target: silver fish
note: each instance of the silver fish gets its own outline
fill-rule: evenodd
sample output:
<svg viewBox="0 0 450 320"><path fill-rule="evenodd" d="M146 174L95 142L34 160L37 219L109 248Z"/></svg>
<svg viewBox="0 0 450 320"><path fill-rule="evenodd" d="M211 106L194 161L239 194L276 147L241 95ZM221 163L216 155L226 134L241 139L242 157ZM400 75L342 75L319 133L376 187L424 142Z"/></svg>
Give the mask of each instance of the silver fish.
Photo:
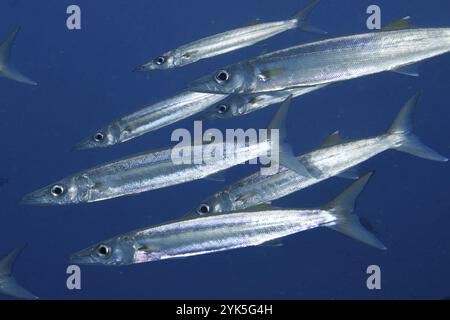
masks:
<svg viewBox="0 0 450 320"><path fill-rule="evenodd" d="M289 30L298 28L305 31L323 33L318 29L307 25L307 18L312 9L319 3L319 0L312 0L298 13L292 18L288 20L268 23L261 23L236 29L208 37L179 47L163 54L157 57L151 61L135 68L135 71L140 71L163 70L182 67L196 62L205 59L223 54L256 44L257 43Z"/></svg>
<svg viewBox="0 0 450 320"><path fill-rule="evenodd" d="M310 87L290 89L282 91L263 93L236 95L232 95L216 106L205 111L200 118L203 120L211 120L228 119L243 116L281 102L285 100L290 94L294 98L301 96L320 89L327 85L319 85Z"/></svg>
<svg viewBox="0 0 450 320"><path fill-rule="evenodd" d="M337 82L375 74L386 71L397 71L401 73L410 73L408 70L401 69L424 60L444 54L450 51L450 28L427 28L425 29L410 29L375 32L330 39L289 48L271 53L227 67L193 82L188 88L193 91L212 93L230 94L235 93L255 93L285 90L290 88L312 86Z"/></svg>
<svg viewBox="0 0 450 320"><path fill-rule="evenodd" d="M92 168L61 180L53 184L27 195L22 199L22 203L34 205L60 205L93 202L149 191L205 178L250 160L266 156L274 150L271 135L265 139L261 138L257 143L249 143L249 141L219 142L213 142L207 145L195 146L190 149L190 163L174 163L173 154L178 156L181 149L168 148L129 157ZM300 174L305 174L306 169L289 153L289 148L280 141L280 158L279 162L291 168ZM289 99L283 103L270 124L269 129L279 129L279 138L285 137L285 123ZM288 152L282 152L283 146ZM222 153L218 151L223 147Z"/></svg>
<svg viewBox="0 0 450 320"><path fill-rule="evenodd" d="M10 60L12 46L17 34L21 28L17 28L8 36L0 46L0 76L22 83L32 85L37 85L37 83L20 73L13 65Z"/></svg>
<svg viewBox="0 0 450 320"><path fill-rule="evenodd" d="M23 249L21 248L17 248L5 256L0 259L0 294L8 295L16 298L23 299L34 300L39 298L37 297L24 288L20 286L12 275L12 271L13 265L17 257Z"/></svg>
<svg viewBox="0 0 450 320"><path fill-rule="evenodd" d="M227 97L228 95L201 93L185 91L177 95L148 106L140 110L111 123L77 144L75 148L79 150L111 146L131 140L149 132L154 131L189 117L205 110L209 107Z"/></svg>
<svg viewBox="0 0 450 320"><path fill-rule="evenodd" d="M120 266L168 259L185 257L247 247L262 245L293 234L320 227L328 227L369 245L382 250L387 249L376 237L362 226L357 215L352 214L355 201L372 175L369 173L357 181L339 196L328 204L319 208L309 209L290 209L270 208L263 210L253 210L185 219L153 227L146 228L121 235L76 253L70 257L70 262L77 264Z"/></svg>
<svg viewBox="0 0 450 320"><path fill-rule="evenodd" d="M263 176L258 173L249 176L233 184L205 200L189 212L186 216L226 212L239 210L270 202L311 186L332 177L343 174L343 177L353 177L355 174L348 174L348 170L377 155L387 150L392 149L404 152L423 158L436 161L449 161L446 157L440 155L423 144L413 132L412 123L412 113L419 97L417 94L405 104L387 133L371 138L353 141L342 141L337 133L332 135L321 148L312 152L302 155L297 158L308 169L315 172L315 176L297 176L290 171L281 167L277 174L270 176Z"/></svg>

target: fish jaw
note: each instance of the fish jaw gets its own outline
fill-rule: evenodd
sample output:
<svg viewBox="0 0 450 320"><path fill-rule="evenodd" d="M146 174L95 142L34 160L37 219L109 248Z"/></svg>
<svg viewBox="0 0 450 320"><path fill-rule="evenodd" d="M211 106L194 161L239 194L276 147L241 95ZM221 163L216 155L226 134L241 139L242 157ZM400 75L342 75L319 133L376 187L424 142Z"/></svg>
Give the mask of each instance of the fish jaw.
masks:
<svg viewBox="0 0 450 320"><path fill-rule="evenodd" d="M135 255L134 242L132 238L125 236L117 237L95 245L79 251L73 254L69 258L69 262L74 264L83 265L106 266L122 266L135 263L134 257Z"/></svg>
<svg viewBox="0 0 450 320"><path fill-rule="evenodd" d="M72 149L76 151L92 149L99 148L106 148L114 145L121 142L120 137L123 132L118 122L114 122L106 127L102 128L80 142L76 144Z"/></svg>
<svg viewBox="0 0 450 320"><path fill-rule="evenodd" d="M90 181L88 177L84 175L69 177L37 190L26 195L21 199L20 203L24 205L31 205L35 206L40 205L47 206L76 204L84 202L89 202L90 186L92 182Z"/></svg>
<svg viewBox="0 0 450 320"><path fill-rule="evenodd" d="M172 52L168 52L155 58L152 60L136 67L133 70L133 72L145 72L159 70L164 70L171 69L176 67L174 56ZM163 59L164 63L159 63L158 61L159 59Z"/></svg>

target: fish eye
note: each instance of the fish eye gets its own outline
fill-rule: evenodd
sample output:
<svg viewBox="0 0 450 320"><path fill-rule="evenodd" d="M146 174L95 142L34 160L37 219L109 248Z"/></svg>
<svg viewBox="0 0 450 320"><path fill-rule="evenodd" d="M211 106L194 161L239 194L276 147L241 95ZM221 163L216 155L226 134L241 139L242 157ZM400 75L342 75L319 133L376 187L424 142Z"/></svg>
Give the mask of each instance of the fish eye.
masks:
<svg viewBox="0 0 450 320"><path fill-rule="evenodd" d="M229 108L228 105L222 104L223 105L219 105L217 108L218 113L223 114L227 112Z"/></svg>
<svg viewBox="0 0 450 320"><path fill-rule="evenodd" d="M51 194L56 197L57 197L63 194L64 192L64 187L60 185L54 185L51 189Z"/></svg>
<svg viewBox="0 0 450 320"><path fill-rule="evenodd" d="M210 211L210 206L207 204L201 204L197 209L197 213L201 215L204 214L208 214Z"/></svg>
<svg viewBox="0 0 450 320"><path fill-rule="evenodd" d="M216 82L220 83L227 82L230 78L230 76L228 72L224 70L221 70L216 73L215 78Z"/></svg>
<svg viewBox="0 0 450 320"><path fill-rule="evenodd" d="M102 244L97 247L97 254L99 257L106 258L110 256L111 254L111 248L112 247Z"/></svg>
<svg viewBox="0 0 450 320"><path fill-rule="evenodd" d="M155 63L158 65L162 65L166 62L166 58L163 56L159 56L161 57L157 57L155 60Z"/></svg>
<svg viewBox="0 0 450 320"><path fill-rule="evenodd" d="M100 133L96 133L94 136L94 140L97 142L101 142L103 141L105 137L103 133L99 132Z"/></svg>

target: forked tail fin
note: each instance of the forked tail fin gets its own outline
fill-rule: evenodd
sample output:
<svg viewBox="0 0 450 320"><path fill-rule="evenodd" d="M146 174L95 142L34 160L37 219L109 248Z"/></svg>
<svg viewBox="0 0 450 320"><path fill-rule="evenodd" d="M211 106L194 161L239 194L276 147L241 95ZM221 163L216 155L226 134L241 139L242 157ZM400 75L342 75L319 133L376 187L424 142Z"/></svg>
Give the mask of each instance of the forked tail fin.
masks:
<svg viewBox="0 0 450 320"><path fill-rule="evenodd" d="M375 235L370 232L361 224L358 216L353 214L355 202L373 174L373 172L370 172L359 179L332 201L325 206L325 209L330 210L335 215L337 219L335 224L328 226L330 228L373 247L383 250L387 249L384 245Z"/></svg>
<svg viewBox="0 0 450 320"><path fill-rule="evenodd" d="M320 3L320 0L311 0L307 5L300 10L297 14L292 17L292 19L297 21L297 26L300 30L313 33L324 34L329 33L313 26L308 24L308 20L310 12Z"/></svg>
<svg viewBox="0 0 450 320"><path fill-rule="evenodd" d="M7 255L1 258L0 259L0 294L4 294L12 296L21 299L28 299L32 300L37 299L37 297L18 284L12 275L12 271L13 265L16 259L21 252L23 247L20 247L15 249Z"/></svg>
<svg viewBox="0 0 450 320"><path fill-rule="evenodd" d="M417 94L409 100L400 111L388 132L389 135L394 135L401 138L397 145L393 147L394 149L414 155L425 159L444 162L449 160L445 157L423 144L417 136L413 132L413 120L412 120L414 109L421 94Z"/></svg>
<svg viewBox="0 0 450 320"><path fill-rule="evenodd" d="M17 33L19 32L20 28L15 29L4 41L0 46L0 75L4 77L21 83L33 85L37 85L37 83L20 73L12 64L10 60L12 46L16 37Z"/></svg>

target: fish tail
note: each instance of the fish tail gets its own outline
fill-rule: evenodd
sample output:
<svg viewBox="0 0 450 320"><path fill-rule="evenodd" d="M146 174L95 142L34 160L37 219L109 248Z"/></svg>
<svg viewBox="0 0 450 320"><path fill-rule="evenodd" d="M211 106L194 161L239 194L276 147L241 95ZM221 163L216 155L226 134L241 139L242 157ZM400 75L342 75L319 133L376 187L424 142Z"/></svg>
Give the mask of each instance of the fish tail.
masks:
<svg viewBox="0 0 450 320"><path fill-rule="evenodd" d="M394 122L389 130L388 134L397 138L394 140L398 140L393 148L399 151L405 152L424 159L444 162L448 161L448 158L444 157L421 142L419 138L413 133L413 123L412 118L415 106L421 94L417 94L409 100L401 110L397 116Z"/></svg>
<svg viewBox="0 0 450 320"><path fill-rule="evenodd" d="M0 75L4 77L21 83L33 85L37 85L37 83L22 74L12 65L10 61L11 49L17 34L21 28L16 28L4 41L0 46Z"/></svg>
<svg viewBox="0 0 450 320"><path fill-rule="evenodd" d="M339 232L354 239L381 250L385 250L387 249L379 239L362 225L358 216L353 214L355 202L373 174L373 172L370 172L365 175L356 181L336 198L325 206L324 209L331 211L336 218L336 222L334 224L327 226L327 227Z"/></svg>
<svg viewBox="0 0 450 320"><path fill-rule="evenodd" d="M32 300L37 299L37 297L18 284L16 280L12 276L12 271L13 265L15 261L23 249L23 246L15 249L3 258L0 258L0 278L2 278L2 284L0 287L0 293L12 296L18 298L23 299L27 299Z"/></svg>
<svg viewBox="0 0 450 320"><path fill-rule="evenodd" d="M326 34L329 33L318 28L311 25L309 25L308 20L310 12L319 4L320 0L310 0L297 14L292 17L292 20L295 20L298 28L303 31L314 33L322 34Z"/></svg>

